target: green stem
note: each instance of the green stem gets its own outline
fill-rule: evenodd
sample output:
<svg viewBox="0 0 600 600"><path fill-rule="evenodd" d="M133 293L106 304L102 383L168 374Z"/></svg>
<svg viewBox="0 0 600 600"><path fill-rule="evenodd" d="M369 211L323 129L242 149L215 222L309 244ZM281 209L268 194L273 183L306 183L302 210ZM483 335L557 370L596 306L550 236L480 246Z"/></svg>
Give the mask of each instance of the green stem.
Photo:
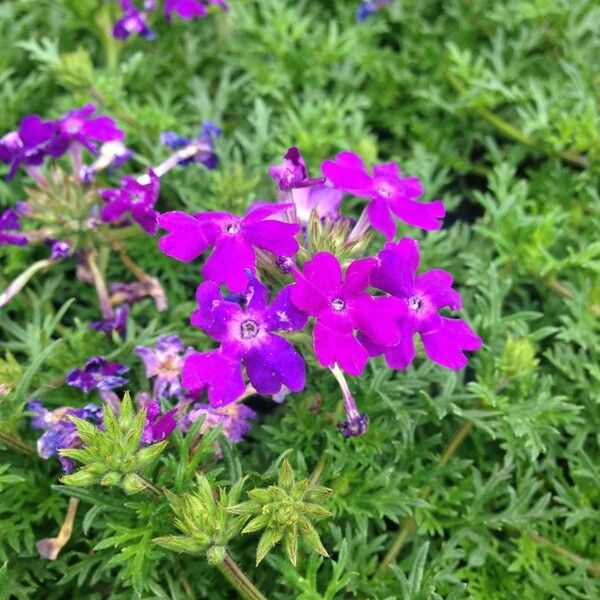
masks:
<svg viewBox="0 0 600 600"><path fill-rule="evenodd" d="M50 259L43 259L32 264L7 286L7 287L0 295L0 307L2 307L8 303L27 283L37 272L47 269L55 262Z"/></svg>
<svg viewBox="0 0 600 600"><path fill-rule="evenodd" d="M86 253L86 260L93 279L99 301L102 314L105 319L112 318L114 315L108 292L104 278L96 262L95 251L91 250Z"/></svg>
<svg viewBox="0 0 600 600"><path fill-rule="evenodd" d="M6 432L0 431L0 442L22 453L30 456L32 455L36 455L35 449L30 446L26 443L19 437L13 435Z"/></svg>
<svg viewBox="0 0 600 600"><path fill-rule="evenodd" d="M266 598L247 577L235 561L227 550L223 562L217 566L223 575L245 600L267 600Z"/></svg>
<svg viewBox="0 0 600 600"><path fill-rule="evenodd" d="M493 126L505 136L533 149L546 154L553 154L559 157L565 161L582 168L588 168L590 165L588 158L570 150L553 150L543 146L542 144L528 136L492 111L484 107L476 105L469 107L474 111L480 115L483 119ZM447 78L454 89L462 96L466 96L468 91L456 75L448 71L446 74Z"/></svg>
<svg viewBox="0 0 600 600"><path fill-rule="evenodd" d="M139 474L137 474L138 479L140 480L149 494L156 499L162 497L164 494L163 490L156 486L149 480L143 476Z"/></svg>
<svg viewBox="0 0 600 600"><path fill-rule="evenodd" d="M327 457L324 450L321 454L319 460L314 469L310 477L310 482L311 486L316 486L324 471L327 461Z"/></svg>

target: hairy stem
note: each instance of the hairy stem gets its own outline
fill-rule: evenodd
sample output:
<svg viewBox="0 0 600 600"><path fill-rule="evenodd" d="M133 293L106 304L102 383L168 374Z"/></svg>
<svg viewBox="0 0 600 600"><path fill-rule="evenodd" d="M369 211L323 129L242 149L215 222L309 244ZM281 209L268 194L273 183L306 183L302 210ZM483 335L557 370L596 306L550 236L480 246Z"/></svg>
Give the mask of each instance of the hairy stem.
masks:
<svg viewBox="0 0 600 600"><path fill-rule="evenodd" d="M96 258L95 251L91 250L86 253L86 262L92 276L99 301L103 317L106 319L112 318L114 315L105 280L96 262Z"/></svg>
<svg viewBox="0 0 600 600"><path fill-rule="evenodd" d="M79 503L79 499L75 498L70 498L67 513L57 536L52 538L45 538L40 540L36 543L36 547L41 557L50 560L55 560L59 557L60 552L70 539L72 534L73 526Z"/></svg>
<svg viewBox="0 0 600 600"><path fill-rule="evenodd" d="M31 265L9 284L5 290L0 295L0 307L5 306L27 283L37 272L44 270L50 267L54 263L53 259L47 259L39 260Z"/></svg>
<svg viewBox="0 0 600 600"><path fill-rule="evenodd" d="M266 598L247 577L228 551L226 551L224 561L217 566L223 575L245 600L267 600Z"/></svg>
<svg viewBox="0 0 600 600"><path fill-rule="evenodd" d="M575 296L568 287L558 280L554 278L547 279L548 286L560 295L566 299L573 300ZM596 304L592 304L589 308L594 315L600 316L600 305Z"/></svg>
<svg viewBox="0 0 600 600"><path fill-rule="evenodd" d="M19 437L6 432L0 431L0 442L24 454L29 455L36 455L35 449L30 446Z"/></svg>

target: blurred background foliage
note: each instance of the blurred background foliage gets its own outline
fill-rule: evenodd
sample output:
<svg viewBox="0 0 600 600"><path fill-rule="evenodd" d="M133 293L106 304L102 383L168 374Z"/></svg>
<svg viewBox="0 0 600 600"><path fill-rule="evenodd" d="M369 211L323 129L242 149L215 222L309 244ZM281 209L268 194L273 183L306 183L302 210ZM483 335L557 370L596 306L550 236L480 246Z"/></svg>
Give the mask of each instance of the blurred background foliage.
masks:
<svg viewBox="0 0 600 600"><path fill-rule="evenodd" d="M463 295L466 315L485 343L465 372L453 373L419 359L406 372L391 372L378 360L351 386L361 410L370 414L370 429L363 438L343 440L334 426L342 415L340 394L331 375L313 369L306 391L277 407L256 401L261 414L247 440L226 452L213 477L230 483L242 472L261 471L286 450L295 468L306 473L324 459L323 484L335 490L330 504L334 516L318 530L332 559L302 557L295 568L276 552L254 570L254 542L243 537L235 545L236 557L270 599L564 599L600 597L600 354L598 318L600 311L600 5L592 0L398 0L363 24L355 23L356 2L345 0L231 0L231 11L196 22L153 23L158 39L118 42L107 35L117 9L101 0L11 0L0 2L0 132L12 130L23 115L34 112L50 118L91 100L119 121L138 157L125 168L137 172L167 156L157 137L166 128L191 136L207 118L224 128L218 147L222 166L212 173L197 165L169 173L162 187L158 210L240 210L255 198L275 198L266 170L289 146L298 144L315 174L322 159L349 148L368 160L396 160L407 173L422 177L428 198L441 197L449 210L443 231L420 236L424 267L450 269ZM58 465L0 449L0 598L209 598L216 600L234 597L216 571L199 560L162 551L148 541L165 531L164 515L147 500L92 491L84 492L73 538L56 562L41 562L34 547L37 539L54 534L63 518L69 489L57 490ZM80 392L60 385L66 371L99 352L133 366L132 388L144 380L132 346L151 343L159 332L176 332L198 348L208 347L207 337L187 325L200 268L167 260L146 236L128 240L129 254L167 287L171 308L160 316L148 300L135 306L126 339L117 344L86 327L97 315L93 290L74 280L72 263L59 264L49 276L38 276L21 296L0 312L0 378L15 384L0 404L1 427L35 443L23 405L34 394L50 406L85 403ZM42 251L1 248L1 288ZM22 198L25 179L21 174L10 184L0 180L0 207ZM108 278L115 281L126 277L112 262ZM346 212L357 211L351 199Z"/></svg>

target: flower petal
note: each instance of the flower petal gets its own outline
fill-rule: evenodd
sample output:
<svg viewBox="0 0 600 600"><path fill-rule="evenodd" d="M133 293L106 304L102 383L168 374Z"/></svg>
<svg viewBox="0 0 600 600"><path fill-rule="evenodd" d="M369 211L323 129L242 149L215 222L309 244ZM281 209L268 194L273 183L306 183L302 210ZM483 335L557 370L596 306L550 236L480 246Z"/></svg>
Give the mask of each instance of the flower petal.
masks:
<svg viewBox="0 0 600 600"><path fill-rule="evenodd" d="M397 226L390 212L388 201L382 198L377 198L370 202L367 208L367 211L369 222L373 228L383 233L387 240L392 240L394 237L396 232Z"/></svg>
<svg viewBox="0 0 600 600"><path fill-rule="evenodd" d="M437 330L422 334L423 343L427 356L433 361L447 368L455 370L463 369L467 366L468 360L462 350L474 351L480 348L482 341L480 337L476 335L465 321L458 319L449 319L442 316L442 326Z"/></svg>
<svg viewBox="0 0 600 600"><path fill-rule="evenodd" d="M368 359L368 354L366 350L356 338L352 332L348 333L340 333L327 327L319 320L316 324L313 332L315 353L320 363L325 367L332 367L337 363L343 370L352 375L357 376L361 374L365 367Z"/></svg>
<svg viewBox="0 0 600 600"><path fill-rule="evenodd" d="M230 322L234 316L242 312L241 308L237 303L228 301L223 299L218 285L211 281L206 281L199 286L196 293L196 298L199 306L190 317L190 321L193 326L203 329L209 335L214 339L222 342L228 339L229 335L228 331Z"/></svg>
<svg viewBox="0 0 600 600"><path fill-rule="evenodd" d="M407 309L405 301L392 297L373 297L367 294L363 294L351 300L348 308L352 316L353 326L376 344L386 346L392 346L400 342L400 321L406 314Z"/></svg>
<svg viewBox="0 0 600 600"><path fill-rule="evenodd" d="M344 278L344 282L342 286L342 294L346 297L354 296L362 292L368 287L371 273L377 266L377 260L370 257L353 261L347 268Z"/></svg>
<svg viewBox="0 0 600 600"><path fill-rule="evenodd" d="M248 225L244 222L242 231L245 239L253 245L271 252L277 255L293 256L297 253L299 246L295 236L300 231L300 226L295 223L285 223L281 221L271 220L264 220Z"/></svg>
<svg viewBox="0 0 600 600"><path fill-rule="evenodd" d="M371 197L372 180L371 176L367 173L361 158L357 155L351 152L342 152L336 155L335 161L331 160L327 160L323 161L321 166L322 172L333 184L336 187L358 196Z"/></svg>
<svg viewBox="0 0 600 600"><path fill-rule="evenodd" d="M213 252L205 263L202 272L205 278L220 284L225 283L231 292L244 292L248 283L248 271L253 276L255 272L255 254L253 248L239 235L224 235L217 239Z"/></svg>
<svg viewBox="0 0 600 600"><path fill-rule="evenodd" d="M452 288L453 279L451 274L445 271L439 269L435 269L426 272L418 276L415 280L415 288L428 296L437 309L445 307L449 307L453 310L460 310L462 306L461 294Z"/></svg>
<svg viewBox="0 0 600 600"><path fill-rule="evenodd" d="M419 202L406 197L390 199L390 208L399 219L409 225L427 230L436 230L440 229L442 225L441 220L445 215L445 209L444 205L441 201L425 202Z"/></svg>
<svg viewBox="0 0 600 600"><path fill-rule="evenodd" d="M202 254L208 248L208 240L206 239L205 230L202 223L192 216L180 211L173 211L162 214L158 219L158 224L170 233L161 238L158 244L161 251L168 256L184 262L190 262Z"/></svg>
<svg viewBox="0 0 600 600"><path fill-rule="evenodd" d="M266 323L270 331L282 330L289 331L294 331L302 329L307 324L307 317L295 307L291 300L291 290L294 285L288 285L281 290L269 307L266 314Z"/></svg>

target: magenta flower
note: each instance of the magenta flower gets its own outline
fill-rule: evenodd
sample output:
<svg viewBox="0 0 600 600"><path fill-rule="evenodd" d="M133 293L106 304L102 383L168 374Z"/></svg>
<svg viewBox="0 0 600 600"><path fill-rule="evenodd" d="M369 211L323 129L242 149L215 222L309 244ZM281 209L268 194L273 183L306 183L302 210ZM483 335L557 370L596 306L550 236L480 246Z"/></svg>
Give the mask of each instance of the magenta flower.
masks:
<svg viewBox="0 0 600 600"><path fill-rule="evenodd" d="M241 441L243 437L251 428L250 420L256 418L256 413L243 403L235 402L226 406L218 407L214 407L206 403L197 403L192 406L189 412L185 416L182 425L182 429L187 432L190 426L200 418L205 418L200 429L200 434L220 426L225 437L232 443L237 443Z"/></svg>
<svg viewBox="0 0 600 600"><path fill-rule="evenodd" d="M164 11L166 17L170 18L171 14L175 13L184 20L191 20L195 18L200 18L205 17L208 13L205 3L200 0L165 0ZM215 2L211 2L212 5Z"/></svg>
<svg viewBox="0 0 600 600"><path fill-rule="evenodd" d="M336 161L326 160L322 163L322 172L336 187L354 195L372 199L367 208L367 214L372 227L382 232L389 241L395 236L396 228L392 213L406 224L428 230L438 230L441 226L440 220L445 216L444 204L439 200L426 203L416 201L423 193L422 183L415 177L401 178L399 167L394 163L375 164L372 176L366 170L361 157L351 152L341 152L336 157Z"/></svg>
<svg viewBox="0 0 600 600"><path fill-rule="evenodd" d="M371 355L384 354L388 365L392 368L404 369L411 363L415 355L414 336L416 332L420 334L426 354L433 361L447 368L456 370L464 368L468 361L463 351L476 351L483 342L471 329L467 323L459 319L452 319L441 316L438 311L445 307L455 310L460 310L462 304L460 294L452 288L452 276L445 271L435 269L416 276L419 260L419 252L416 240L404 238L397 243L388 243L379 254L379 266L371 274L371 285L388 292L403 301L403 313L400 320L401 335L400 343L391 348L383 348L370 340L364 340L368 347Z"/></svg>
<svg viewBox="0 0 600 600"><path fill-rule="evenodd" d="M165 213L159 217L158 224L170 233L159 240L159 248L164 254L184 262L191 262L213 245L214 250L203 266L202 273L207 280L220 284L225 283L231 291L241 292L246 288L248 280L246 270L255 275L255 247L271 252L277 256L288 256L295 255L299 247L295 237L300 228L297 224L286 223L270 218L275 214L280 213L291 207L291 204L266 204L249 209L245 217L219 212L200 213L193 216L177 211Z"/></svg>
<svg viewBox="0 0 600 600"><path fill-rule="evenodd" d="M153 209L159 197L160 185L160 180L150 168L147 175L137 178L127 176L122 178L120 188L98 190L100 197L107 203L102 209L100 215L103 221L110 223L121 220L128 211L135 222L137 222L148 235L154 235L158 229L157 220L159 213Z"/></svg>
<svg viewBox="0 0 600 600"><path fill-rule="evenodd" d="M71 472L75 465L74 461L68 458L60 456L58 451L61 449L77 447L82 445L81 441L77 434L76 425L69 420L68 416L74 416L99 425L102 421L102 412L99 406L93 404L89 404L80 409L69 407L62 407L49 412L38 400L31 400L27 406L29 411L34 413L31 422L32 428L44 430L43 435L38 439L37 446L38 455L43 459L47 459L53 456L57 456L65 473Z"/></svg>
<svg viewBox="0 0 600 600"><path fill-rule="evenodd" d="M268 290L256 279L252 277L244 295L244 308L238 303L225 300L220 293L219 286L213 282L204 282L197 290L198 309L191 316L192 325L201 328L213 338L221 343L220 348L211 352L195 353L188 356L183 367L183 386L192 391L208 387L208 401L214 406L223 406L236 400L246 389L242 374L243 365L251 383L259 394L270 395L279 392L283 385L295 392L301 391L305 384L305 368L303 359L288 341L275 333L279 331L295 331L303 328L307 319L291 304L289 296L290 287L283 288L269 306L268 301Z"/></svg>
<svg viewBox="0 0 600 600"><path fill-rule="evenodd" d="M154 39L155 35L153 31L148 26L146 19L146 13L137 9L132 0L119 0L123 14L115 23L113 27L112 33L115 38L123 40L127 39L131 34L136 34L149 40Z"/></svg>
<svg viewBox="0 0 600 600"><path fill-rule="evenodd" d="M154 348L138 346L133 350L141 357L145 367L146 378L155 378L152 397L155 398L180 396L182 394L181 373L183 365L185 347L178 335L166 335L159 338Z"/></svg>
<svg viewBox="0 0 600 600"><path fill-rule="evenodd" d="M28 243L27 237L10 232L17 232L21 229L19 212L9 208L0 213L0 245L14 245L23 246Z"/></svg>
<svg viewBox="0 0 600 600"><path fill-rule="evenodd" d="M161 441L167 438L173 431L177 425L175 418L176 409L173 409L163 414L158 399L154 398L150 398L147 394L141 394L138 398L138 403L141 408L146 408L146 420L140 441L141 445L147 445Z"/></svg>
<svg viewBox="0 0 600 600"><path fill-rule="evenodd" d="M310 187L314 185L320 185L324 183L325 178L321 178L313 179L309 178L305 160L297 147L290 147L285 154L283 162L268 169L269 174L274 182L278 184L280 190L286 190L306 187Z"/></svg>
<svg viewBox="0 0 600 600"><path fill-rule="evenodd" d="M0 139L0 161L11 165L6 178L10 180L14 175L21 164L28 166L38 166L42 164L45 158L50 152L51 143L57 133L57 124L52 121L44 121L37 115L28 115L21 120L18 131L9 132Z"/></svg>
<svg viewBox="0 0 600 600"><path fill-rule="evenodd" d="M369 285L369 277L378 262L372 257L351 262L342 279L342 269L336 257L326 252L319 252L304 267L304 273L294 270L296 283L291 286L290 296L294 305L307 315L315 316L316 322L313 333L316 356L323 366L332 368L337 364L350 375L360 375L368 361L368 352L357 338L355 332L360 332L384 346L392 346L398 343L400 336L398 321L403 307L397 299L389 297L375 297L365 292Z"/></svg>
<svg viewBox="0 0 600 600"><path fill-rule="evenodd" d="M116 362L109 362L104 356L94 356L87 360L82 370L77 368L69 372L65 380L68 385L81 389L85 393L89 393L92 389L97 389L101 391L108 391L122 386L127 383L127 379L121 376L129 370L127 366Z"/></svg>

